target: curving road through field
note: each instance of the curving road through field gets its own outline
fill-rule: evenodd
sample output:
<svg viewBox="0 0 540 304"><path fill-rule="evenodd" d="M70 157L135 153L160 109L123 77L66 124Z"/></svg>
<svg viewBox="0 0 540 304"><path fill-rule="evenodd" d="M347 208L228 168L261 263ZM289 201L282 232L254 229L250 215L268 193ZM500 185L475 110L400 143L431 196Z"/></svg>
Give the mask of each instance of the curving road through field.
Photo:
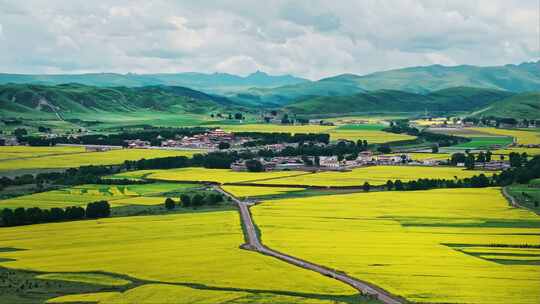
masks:
<svg viewBox="0 0 540 304"><path fill-rule="evenodd" d="M394 304L405 303L402 300L392 295L386 291L374 285L347 275L341 272L324 267L277 251L269 248L262 244L256 231L249 208L250 204L240 200L233 195L224 190L218 186L214 186L215 190L232 199L238 206L246 235L246 243L242 246L246 249L252 250L281 260L299 267L314 271L326 276L333 278L351 286L366 295L370 295L382 302L388 304Z"/></svg>

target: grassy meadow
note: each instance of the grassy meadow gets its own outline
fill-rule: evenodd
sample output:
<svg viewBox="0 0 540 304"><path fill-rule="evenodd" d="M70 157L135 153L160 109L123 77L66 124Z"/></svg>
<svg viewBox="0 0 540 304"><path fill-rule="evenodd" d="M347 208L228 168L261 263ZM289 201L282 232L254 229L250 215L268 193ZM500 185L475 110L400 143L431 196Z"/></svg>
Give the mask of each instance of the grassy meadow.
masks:
<svg viewBox="0 0 540 304"><path fill-rule="evenodd" d="M105 165L120 164L127 160L138 160L143 158L147 159L174 156L185 156L189 157L196 153L201 153L201 150L168 150L146 149L123 149L99 152L62 153L65 147L51 147L46 150L57 155L44 154L39 154L43 152L32 153L32 149L29 149L30 153L25 157L10 159L0 159L0 171L27 169L62 168L66 168L93 165ZM55 153L56 149L61 153ZM21 149L28 147L19 147Z"/></svg>
<svg viewBox="0 0 540 304"><path fill-rule="evenodd" d="M540 248L518 248L525 244L540 246L540 218L531 212L510 207L497 188L478 189L450 189L404 192L378 192L276 200L257 205L251 209L255 221L261 232L263 242L276 250L303 257L310 261L343 271L351 275L376 284L411 301L425 303L539 303L540 297L539 284ZM509 247L491 247L492 243Z"/></svg>
<svg viewBox="0 0 540 304"><path fill-rule="evenodd" d="M488 137L472 137L470 142L460 144L449 147L449 149L488 149L493 146L499 146L503 147L512 144L514 138L510 137L490 136Z"/></svg>
<svg viewBox="0 0 540 304"><path fill-rule="evenodd" d="M505 129L493 128L489 128L470 128L473 130L498 136L510 136L515 138L518 144L540 144L540 132L531 130L525 130Z"/></svg>
<svg viewBox="0 0 540 304"><path fill-rule="evenodd" d="M70 206L84 206L88 203L101 200L106 200L114 207L130 205L158 205L163 203L166 197L164 195L169 192L176 192L185 191L196 187L199 185L187 184L161 183L151 183L153 184L130 185L84 185L26 195L4 200L0 200L0 209L22 207L26 208L33 207L39 207L45 209L56 207L62 208Z"/></svg>
<svg viewBox="0 0 540 304"><path fill-rule="evenodd" d="M260 184L283 185L327 186L362 186L366 181L373 185L383 185L389 180L393 181L398 179L402 181L415 180L421 178L427 178L454 179L454 177L463 178L470 177L481 173L492 174L487 172L466 170L455 167L434 167L412 166L373 166L369 167L363 167L344 172L324 172L295 176L255 181L251 183Z"/></svg>
<svg viewBox="0 0 540 304"><path fill-rule="evenodd" d="M152 216L126 217L26 226L0 229L0 248L15 248L24 250L0 250L0 266L18 269L55 273L89 273L99 271L112 275L126 275L141 282L141 286L120 293L72 296L54 301L67 300L101 299L106 303L122 303L135 301L139 303L177 303L179 299L186 299L185 303L307 303L334 303L341 298L362 303L352 288L331 279L256 253L239 249L244 240L237 211L220 211L199 213Z"/></svg>

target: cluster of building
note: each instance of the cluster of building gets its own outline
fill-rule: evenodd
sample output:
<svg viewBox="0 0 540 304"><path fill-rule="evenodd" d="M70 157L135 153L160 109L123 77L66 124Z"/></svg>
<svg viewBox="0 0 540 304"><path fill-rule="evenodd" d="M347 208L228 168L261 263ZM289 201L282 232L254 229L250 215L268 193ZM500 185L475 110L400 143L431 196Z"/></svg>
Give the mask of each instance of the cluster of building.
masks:
<svg viewBox="0 0 540 304"><path fill-rule="evenodd" d="M411 158L408 154L398 155L374 155L369 151L364 151L359 154L357 158L350 160L345 159L339 160L337 156L330 156L310 157L301 157L297 156L291 157L275 157L268 159L261 158L257 160L262 164L265 171L296 170L318 170L341 171L363 166L384 165L392 165L407 164L411 162ZM231 169L235 171L247 171L246 161L242 160L232 164Z"/></svg>
<svg viewBox="0 0 540 304"><path fill-rule="evenodd" d="M161 142L162 147L190 148L201 149L217 149L220 143L227 143L231 146L235 145L239 145L250 140L246 138L235 137L233 133L225 131L221 129L216 129L209 132L202 134L197 134L190 137L186 136L179 138L166 140Z"/></svg>

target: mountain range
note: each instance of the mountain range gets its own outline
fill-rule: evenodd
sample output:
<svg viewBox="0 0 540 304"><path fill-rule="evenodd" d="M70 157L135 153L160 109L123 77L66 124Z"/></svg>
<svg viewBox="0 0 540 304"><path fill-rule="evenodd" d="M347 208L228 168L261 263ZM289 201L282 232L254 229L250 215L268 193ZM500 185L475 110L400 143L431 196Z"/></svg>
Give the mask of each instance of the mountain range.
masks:
<svg viewBox="0 0 540 304"><path fill-rule="evenodd" d="M43 113L59 115L70 113L141 111L164 111L172 113L190 113L201 114L216 110L245 109L279 109L298 114L311 115L382 112L466 112L478 115L494 115L521 118L540 118L540 61L492 67L460 66L451 67L436 65L399 69L374 73L362 76L345 74L313 81L289 75L273 76L259 71L245 77L220 73L209 74L195 73L163 74L118 74L40 75L0 74L0 113L1 117Z"/></svg>
<svg viewBox="0 0 540 304"><path fill-rule="evenodd" d="M221 93L231 91L238 91L248 89L252 87L268 88L309 82L305 79L289 75L272 76L260 71L258 71L245 77L224 73L217 73L209 74L192 72L171 74L136 74L130 73L126 74L106 73L80 74L49 74L41 75L19 74L12 74L0 73L0 84L16 83L21 84L31 84L54 85L70 83L77 83L90 86L107 87L117 87L121 86L130 87L155 86L159 85L164 86L177 86L188 87L197 90L202 90L211 93Z"/></svg>

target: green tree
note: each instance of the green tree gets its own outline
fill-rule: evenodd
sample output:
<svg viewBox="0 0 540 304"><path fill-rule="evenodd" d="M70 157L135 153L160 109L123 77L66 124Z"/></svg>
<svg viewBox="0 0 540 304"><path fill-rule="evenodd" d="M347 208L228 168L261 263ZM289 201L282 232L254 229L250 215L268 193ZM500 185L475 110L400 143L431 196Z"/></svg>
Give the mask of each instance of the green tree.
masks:
<svg viewBox="0 0 540 304"><path fill-rule="evenodd" d="M371 187L369 183L367 182L365 182L362 187L364 192L369 192Z"/></svg>
<svg viewBox="0 0 540 304"><path fill-rule="evenodd" d="M175 209L176 205L173 199L168 197L168 198L165 199L165 208L169 210Z"/></svg>
<svg viewBox="0 0 540 304"><path fill-rule="evenodd" d="M186 194L182 194L180 197L180 201L182 205L182 207L190 207L191 205L191 198L190 196Z"/></svg>
<svg viewBox="0 0 540 304"><path fill-rule="evenodd" d="M394 183L390 180L389 179L386 183L387 190L391 191L393 189L394 185Z"/></svg>
<svg viewBox="0 0 540 304"><path fill-rule="evenodd" d="M253 159L249 160L248 159L245 163L246 167L249 172L262 172L264 171L264 167L260 161Z"/></svg>
<svg viewBox="0 0 540 304"><path fill-rule="evenodd" d="M192 201L192 205L194 208L202 206L204 203L204 198L201 194L197 194L193 196Z"/></svg>

